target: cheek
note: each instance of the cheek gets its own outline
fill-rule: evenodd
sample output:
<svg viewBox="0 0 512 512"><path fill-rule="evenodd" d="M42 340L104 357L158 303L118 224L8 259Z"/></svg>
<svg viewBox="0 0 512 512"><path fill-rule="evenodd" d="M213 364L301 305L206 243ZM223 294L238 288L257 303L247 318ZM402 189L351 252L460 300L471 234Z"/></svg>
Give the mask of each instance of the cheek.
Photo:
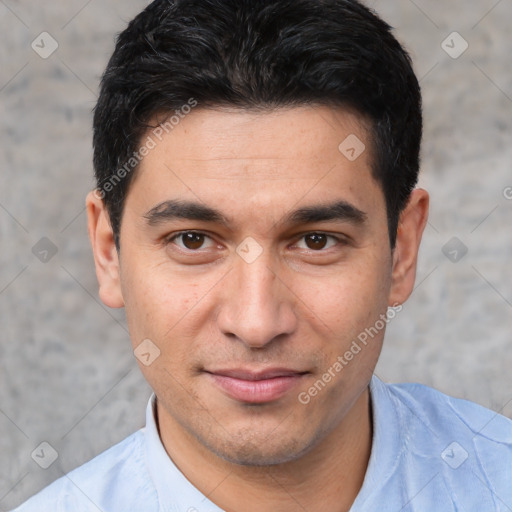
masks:
<svg viewBox="0 0 512 512"><path fill-rule="evenodd" d="M164 267L150 267L146 265L136 265L127 268L123 275L123 293L127 318L133 343L137 344L140 339L149 338L161 343L167 339L172 339L172 331L179 331L183 324L190 325L189 318L201 301L206 283L200 283L193 279L186 279L166 271Z"/></svg>
<svg viewBox="0 0 512 512"><path fill-rule="evenodd" d="M364 328L373 324L380 314L385 313L387 309L387 297L389 292L390 278L386 263L377 259L361 259L358 263L341 268L336 273L321 279L304 277L297 280L293 288L297 295L308 309L313 312L321 328L332 334L342 333L346 336L355 335Z"/></svg>

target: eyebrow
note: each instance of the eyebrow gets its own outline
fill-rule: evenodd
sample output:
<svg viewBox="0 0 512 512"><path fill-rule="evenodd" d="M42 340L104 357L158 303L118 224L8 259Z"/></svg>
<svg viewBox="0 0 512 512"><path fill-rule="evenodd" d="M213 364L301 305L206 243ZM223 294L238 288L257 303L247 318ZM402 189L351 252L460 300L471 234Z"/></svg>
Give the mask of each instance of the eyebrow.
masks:
<svg viewBox="0 0 512 512"><path fill-rule="evenodd" d="M218 210L203 204L191 201L177 200L166 200L149 210L144 216L149 226L155 226L178 219L201 221L221 224L228 227L231 221ZM335 221L350 222L354 224L363 224L367 218L367 214L358 208L344 200L340 200L331 203L312 205L299 208L286 215L281 222L285 224L304 224L329 221Z"/></svg>

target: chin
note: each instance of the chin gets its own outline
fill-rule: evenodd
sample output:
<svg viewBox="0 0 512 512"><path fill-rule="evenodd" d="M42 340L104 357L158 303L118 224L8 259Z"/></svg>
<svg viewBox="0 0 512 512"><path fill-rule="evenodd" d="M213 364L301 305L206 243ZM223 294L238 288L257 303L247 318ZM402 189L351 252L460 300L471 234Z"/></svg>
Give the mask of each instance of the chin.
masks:
<svg viewBox="0 0 512 512"><path fill-rule="evenodd" d="M316 443L301 439L276 439L271 443L264 439L257 439L253 436L244 438L241 435L239 439L233 438L222 443L212 443L202 440L203 444L211 451L221 458L230 463L242 466L263 467L273 466L287 463L298 459L310 450Z"/></svg>

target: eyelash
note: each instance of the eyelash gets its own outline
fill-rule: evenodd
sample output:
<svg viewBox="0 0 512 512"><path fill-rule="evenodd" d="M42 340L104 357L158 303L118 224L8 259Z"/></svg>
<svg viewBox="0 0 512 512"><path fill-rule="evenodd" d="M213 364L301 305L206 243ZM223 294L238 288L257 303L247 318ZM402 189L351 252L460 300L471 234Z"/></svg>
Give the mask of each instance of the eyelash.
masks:
<svg viewBox="0 0 512 512"><path fill-rule="evenodd" d="M346 245L348 241L344 238L332 235L328 233L320 231L312 231L301 234L297 241L304 239L307 235L324 235L330 239L335 240L337 245ZM187 230L185 231L181 231L170 236L163 241L166 246L172 244L177 239L181 236L187 234L191 233L201 235L203 235L213 241L213 238L205 232L192 230ZM179 250L189 253L201 253L201 249L194 250L190 249L184 248L179 247ZM311 249L307 250L312 253L319 253L326 252L333 247L328 248L316 250Z"/></svg>

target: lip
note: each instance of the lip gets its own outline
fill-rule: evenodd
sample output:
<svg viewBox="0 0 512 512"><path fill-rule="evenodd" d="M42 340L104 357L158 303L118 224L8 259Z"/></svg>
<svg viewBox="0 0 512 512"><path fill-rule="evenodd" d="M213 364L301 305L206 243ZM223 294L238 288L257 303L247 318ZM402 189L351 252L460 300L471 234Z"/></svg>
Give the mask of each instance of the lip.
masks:
<svg viewBox="0 0 512 512"><path fill-rule="evenodd" d="M291 391L299 382L307 372L300 371L283 368L274 368L261 371L254 371L243 369L229 369L210 371L206 371L214 383L224 394L237 401L245 403L260 404L276 401Z"/></svg>

